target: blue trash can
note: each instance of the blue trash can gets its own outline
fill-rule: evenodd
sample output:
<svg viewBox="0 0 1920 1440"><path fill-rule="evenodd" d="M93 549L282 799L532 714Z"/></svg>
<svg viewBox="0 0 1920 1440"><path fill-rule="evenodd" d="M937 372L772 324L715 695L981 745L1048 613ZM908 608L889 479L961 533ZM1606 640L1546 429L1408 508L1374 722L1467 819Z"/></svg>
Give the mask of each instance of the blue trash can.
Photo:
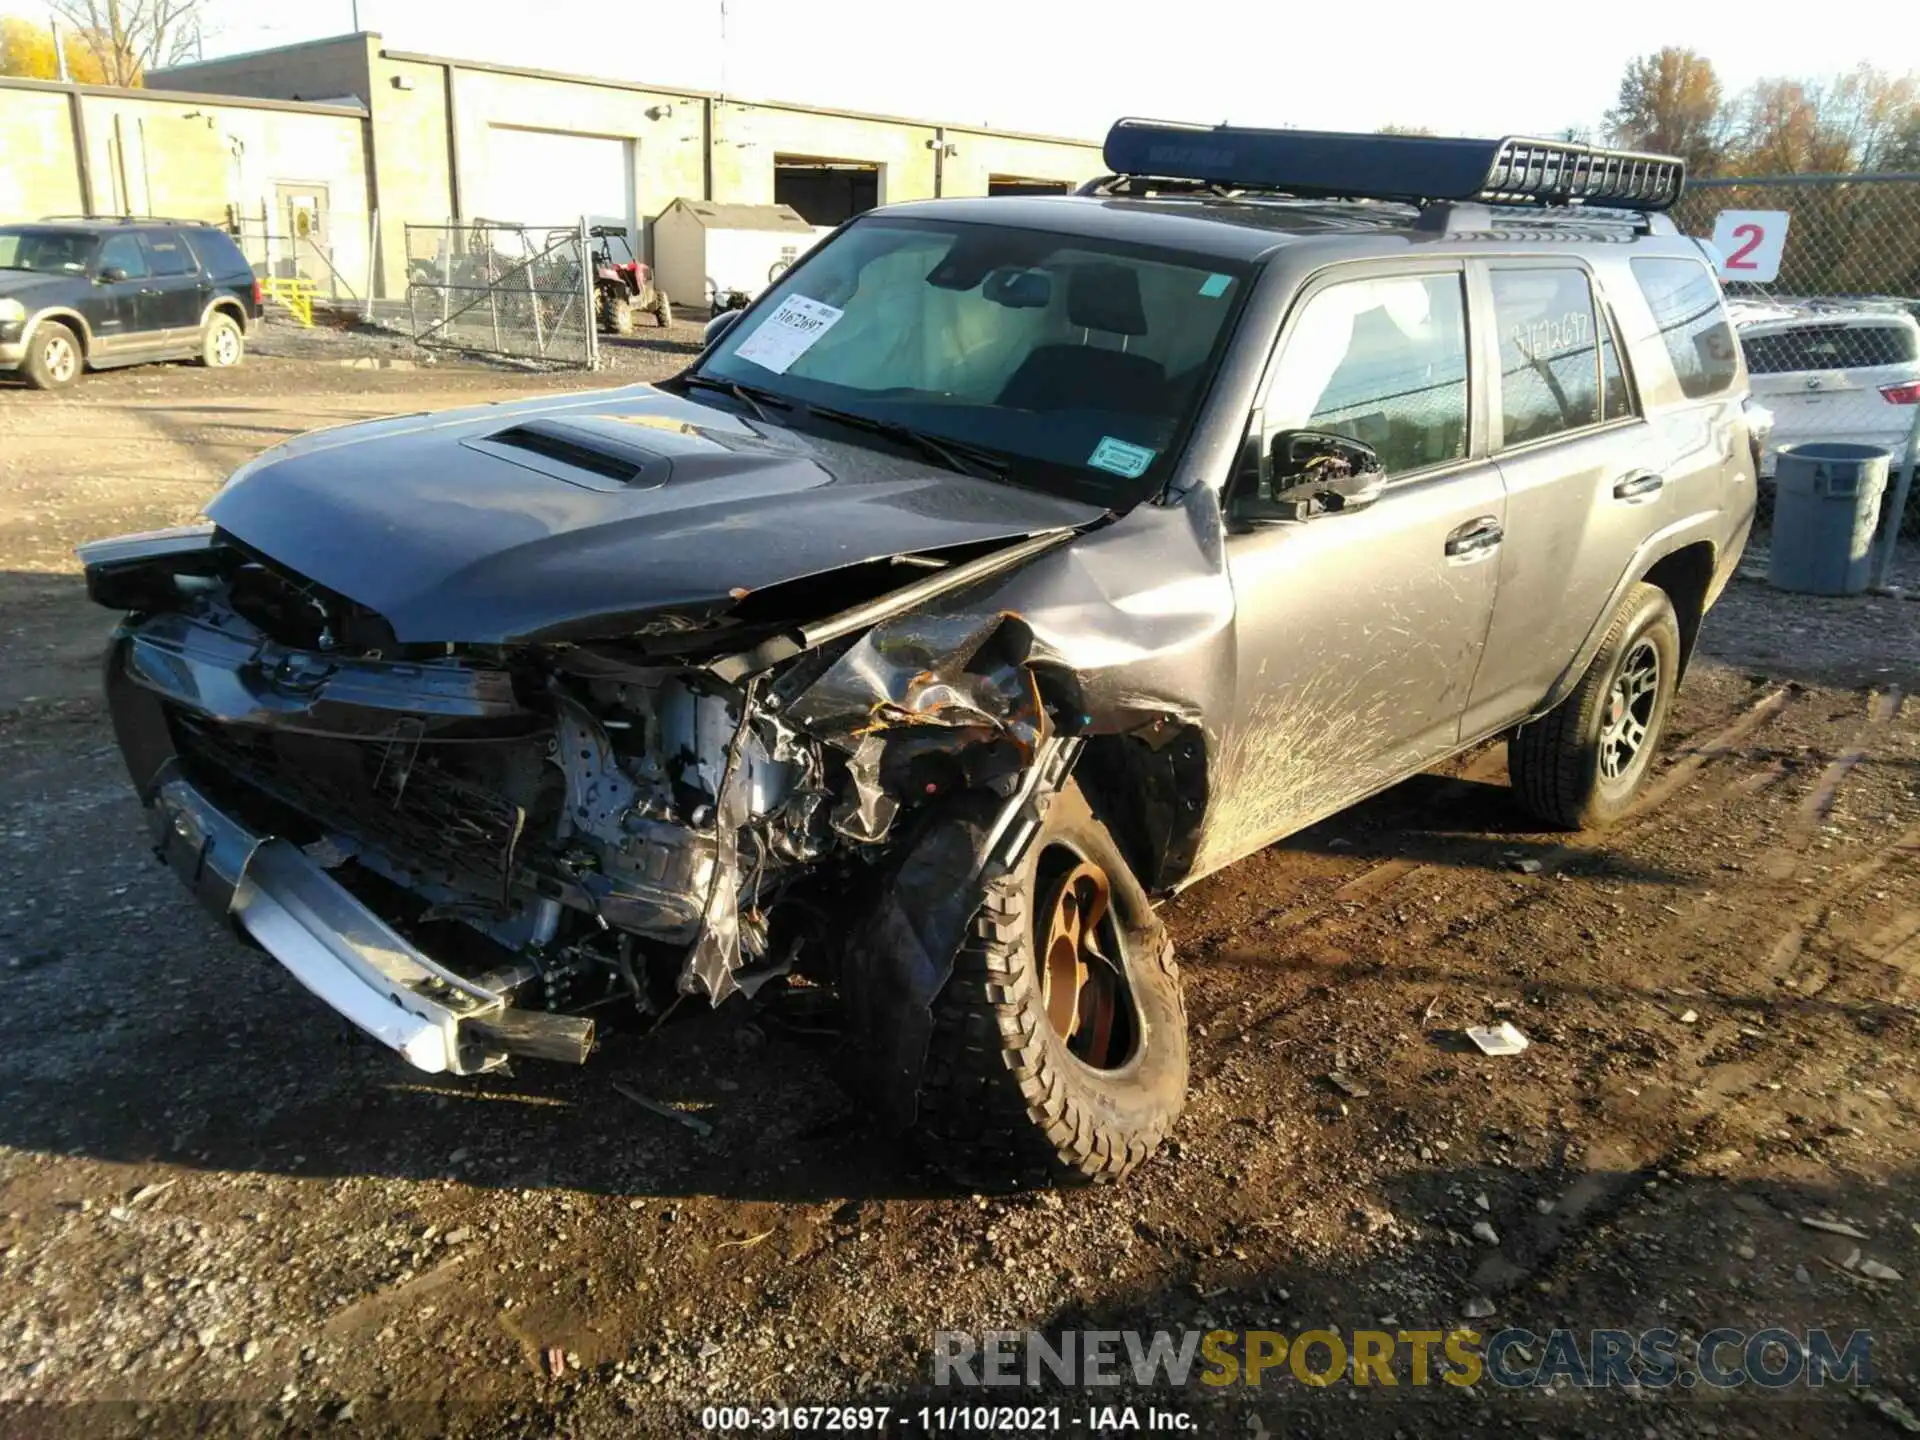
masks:
<svg viewBox="0 0 1920 1440"><path fill-rule="evenodd" d="M1775 474L1776 491L1768 579L1775 588L1791 592L1824 595L1854 595L1868 588L1872 566L1874 538L1892 456L1882 447L1846 442L1811 442L1786 447L1778 451Z"/></svg>

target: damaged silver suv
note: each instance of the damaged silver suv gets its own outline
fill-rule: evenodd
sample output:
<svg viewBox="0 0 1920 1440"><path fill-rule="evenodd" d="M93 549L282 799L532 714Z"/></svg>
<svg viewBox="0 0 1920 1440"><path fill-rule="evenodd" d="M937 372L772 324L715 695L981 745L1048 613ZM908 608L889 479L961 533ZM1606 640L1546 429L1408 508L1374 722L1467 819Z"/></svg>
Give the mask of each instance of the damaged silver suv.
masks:
<svg viewBox="0 0 1920 1440"><path fill-rule="evenodd" d="M585 1062L599 1024L806 979L838 990L850 1053L874 1110L971 1184L1119 1178L1153 1152L1184 1103L1186 1016L1156 899L1468 746L1507 733L1517 799L1549 826L1602 824L1626 807L1646 774L1703 616L1734 569L1754 510L1755 462L1740 355L1704 254L1660 214L1681 192L1678 161L1546 142L1348 136L1120 123L1106 142L1111 174L1071 196L898 204L849 221L745 310L716 318L699 361L667 382L355 425L298 438L243 466L210 504L206 527L95 543L82 551L92 597L124 613L105 670L114 726L166 860L201 898L335 1010L422 1069L472 1075L518 1056Z"/></svg>

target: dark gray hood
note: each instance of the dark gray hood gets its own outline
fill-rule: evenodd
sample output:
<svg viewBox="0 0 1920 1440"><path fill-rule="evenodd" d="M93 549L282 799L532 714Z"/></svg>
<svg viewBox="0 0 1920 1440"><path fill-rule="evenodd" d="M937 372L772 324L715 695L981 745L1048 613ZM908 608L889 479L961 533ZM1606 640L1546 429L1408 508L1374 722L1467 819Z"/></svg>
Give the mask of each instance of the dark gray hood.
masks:
<svg viewBox="0 0 1920 1440"><path fill-rule="evenodd" d="M45 304L74 300L89 283L84 275L0 269L0 297L19 300L31 310Z"/></svg>
<svg viewBox="0 0 1920 1440"><path fill-rule="evenodd" d="M895 555L993 542L1093 523L1105 513L1096 507L961 475L877 450L762 424L645 386L357 424L296 439L246 465L208 507L208 517L238 540L282 566L382 614L401 641L485 643L614 635L650 612L721 607L765 587Z"/></svg>

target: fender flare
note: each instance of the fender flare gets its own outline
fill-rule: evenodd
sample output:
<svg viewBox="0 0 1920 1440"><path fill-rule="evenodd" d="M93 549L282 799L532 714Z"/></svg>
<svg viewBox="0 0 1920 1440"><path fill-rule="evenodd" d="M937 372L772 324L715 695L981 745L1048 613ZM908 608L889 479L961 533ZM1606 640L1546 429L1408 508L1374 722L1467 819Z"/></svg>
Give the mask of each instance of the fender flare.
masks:
<svg viewBox="0 0 1920 1440"><path fill-rule="evenodd" d="M226 294L218 294L209 300L204 307L198 323L199 330L204 331L215 313L225 311L236 321L243 335L248 334L249 326L245 308L237 298Z"/></svg>
<svg viewBox="0 0 1920 1440"><path fill-rule="evenodd" d="M81 341L83 360L91 357L93 341L90 326L78 311L64 307L50 307L31 315L22 333L22 347L30 345L35 332L42 323L49 320L57 321L76 331Z"/></svg>
<svg viewBox="0 0 1920 1440"><path fill-rule="evenodd" d="M1528 714L1529 721L1547 713L1570 694L1590 666L1603 640L1612 617L1632 586L1644 580L1661 561L1693 545L1704 543L1711 548L1712 560L1707 600L1724 585L1730 557L1738 557L1754 515L1751 504L1746 515L1730 524L1728 512L1718 510L1698 513L1670 523L1641 542L1598 613L1573 660L1561 673L1543 699Z"/></svg>

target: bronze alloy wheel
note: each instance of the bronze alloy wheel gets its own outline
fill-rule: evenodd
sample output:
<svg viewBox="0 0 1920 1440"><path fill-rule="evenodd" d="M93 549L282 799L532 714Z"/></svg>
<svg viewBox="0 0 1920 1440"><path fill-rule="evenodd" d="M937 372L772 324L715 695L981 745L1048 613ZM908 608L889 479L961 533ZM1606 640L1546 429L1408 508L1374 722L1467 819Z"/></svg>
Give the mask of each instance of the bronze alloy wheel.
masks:
<svg viewBox="0 0 1920 1440"><path fill-rule="evenodd" d="M1108 921L1111 897L1107 873L1092 861L1080 859L1055 880L1036 917L1044 930L1037 938L1041 963L1042 1000L1050 1025L1075 1056L1095 1069L1113 1069L1126 1058L1125 1038L1131 1028L1122 1012L1128 1003L1114 937Z"/></svg>
<svg viewBox="0 0 1920 1440"><path fill-rule="evenodd" d="M1136 1167L1158 1146L1183 1108L1187 1077L1186 1020L1169 940L1128 860L1077 784L1069 783L1043 812L1040 831L1018 864L984 884L946 984L935 1001L913 1124L922 1152L947 1173L975 1189L1117 1180ZM953 831L931 826L921 837L929 875L990 808L965 813L956 805Z"/></svg>

